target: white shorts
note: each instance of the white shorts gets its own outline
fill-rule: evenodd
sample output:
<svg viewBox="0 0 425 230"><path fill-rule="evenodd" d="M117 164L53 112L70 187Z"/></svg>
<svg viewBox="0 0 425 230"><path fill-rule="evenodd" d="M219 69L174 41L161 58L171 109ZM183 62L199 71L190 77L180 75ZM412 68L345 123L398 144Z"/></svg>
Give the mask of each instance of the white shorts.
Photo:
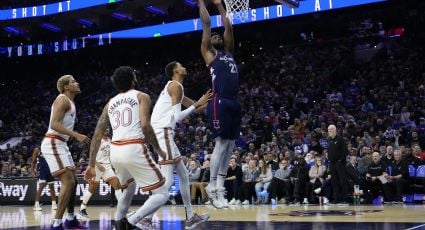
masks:
<svg viewBox="0 0 425 230"><path fill-rule="evenodd" d="M49 166L50 171L53 176L58 176L67 170L65 169L75 170L75 167L73 159L66 142L60 137L49 136L44 138L41 145L41 152Z"/></svg>
<svg viewBox="0 0 425 230"><path fill-rule="evenodd" d="M177 146L174 141L174 130L170 128L164 128L162 129L155 129L155 133L160 147L166 154L166 159L162 159L160 155L159 158L159 163L160 165L171 164L178 162L182 159L180 152Z"/></svg>
<svg viewBox="0 0 425 230"><path fill-rule="evenodd" d="M95 168L96 174L95 181L100 181L100 179L103 179L107 184L111 179L116 178L115 172L113 170L111 164L96 163L96 167ZM102 166L103 166L104 170L102 172L98 166L98 164Z"/></svg>
<svg viewBox="0 0 425 230"><path fill-rule="evenodd" d="M154 190L164 185L165 179L156 163L151 157L149 152L142 139L131 139L133 140L114 141L111 143L110 156L111 163L115 170L116 175L123 186L124 187L134 180L141 188L143 192Z"/></svg>

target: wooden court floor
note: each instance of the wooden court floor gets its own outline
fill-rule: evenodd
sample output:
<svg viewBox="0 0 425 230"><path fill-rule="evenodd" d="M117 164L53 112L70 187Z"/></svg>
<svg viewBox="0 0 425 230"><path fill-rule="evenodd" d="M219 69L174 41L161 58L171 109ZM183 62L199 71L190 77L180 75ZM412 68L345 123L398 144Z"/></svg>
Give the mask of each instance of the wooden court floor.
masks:
<svg viewBox="0 0 425 230"><path fill-rule="evenodd" d="M232 206L227 209L217 210L210 206L195 206L194 211L201 214L206 213L211 215L210 221L200 225L198 229L218 229L223 230L232 229L236 230L267 229L312 229L316 230L343 229L359 229L363 230L372 229L425 229L425 205L402 205L380 206L348 206L344 207L334 206L308 206L264 205ZM34 212L31 206L0 206L0 229L48 229L51 223L52 213L49 205L43 207L43 212ZM154 216L155 228L160 229L168 229L177 230L184 229L184 221L185 217L184 206L164 206ZM90 221L85 222L88 229L112 229L112 222L115 209L108 206L88 206L87 211L91 218ZM135 210L138 206L132 206L129 210ZM76 210L80 207L76 206Z"/></svg>

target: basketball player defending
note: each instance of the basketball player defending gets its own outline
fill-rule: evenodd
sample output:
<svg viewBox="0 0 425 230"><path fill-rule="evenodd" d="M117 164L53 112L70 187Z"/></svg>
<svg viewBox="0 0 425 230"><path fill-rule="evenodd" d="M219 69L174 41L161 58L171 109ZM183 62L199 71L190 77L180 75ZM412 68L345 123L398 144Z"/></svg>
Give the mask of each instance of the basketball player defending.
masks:
<svg viewBox="0 0 425 230"><path fill-rule="evenodd" d="M150 115L151 101L148 95L134 89L137 83L136 76L132 68L126 66L117 68L114 72L112 79L113 84L119 92L116 96L112 98L104 108L102 114L99 118L90 148L90 157L89 164L84 178L90 182L96 174L95 169L95 161L102 137L108 126L111 125L113 131L110 154L111 163L116 171L116 175L121 183L123 190L122 194L118 200L117 211L115 217L115 225L116 229L134 229L135 224L145 217L153 213L163 205L168 200L168 192L165 186L165 180L157 165L151 157L145 142L151 144L155 152L165 160L165 153L161 150L150 122ZM136 189L136 182L144 192L150 191L153 193L138 210L131 216L127 220L126 216Z"/></svg>
<svg viewBox="0 0 425 230"><path fill-rule="evenodd" d="M232 25L226 16L226 12L220 0L214 0L212 1L217 8L221 16L224 26L224 33L223 37L216 33L211 34L211 27L210 16L205 5L204 0L199 0L199 9L203 30L201 48L201 54L210 71L212 79L212 83L213 99L208 103L207 111L210 124L213 128L215 138L215 147L212 156L210 182L206 189L206 191L214 207L219 208L228 207L227 201L224 197L225 192L224 183L232 151L235 145L235 139L239 137L241 120L241 107L237 97L239 89L237 66L232 54L234 49L234 42Z"/></svg>
<svg viewBox="0 0 425 230"><path fill-rule="evenodd" d="M182 160L182 157L174 141L174 130L177 122L181 121L195 111L201 112L206 108L208 100L212 97L209 89L196 103L192 100L184 95L183 81L187 73L186 69L178 62L174 61L166 65L165 72L170 80L165 86L156 103L153 110L151 122L160 145L161 149L166 150L166 158L159 158L159 164L162 172L166 178L166 182L165 186L168 190L173 184L173 172L175 169L180 181L180 190L186 211L186 216L185 229L193 229L199 224L208 220L210 216L207 214L200 216L193 212L191 202L188 172ZM142 220L141 225L151 225L152 216ZM181 105L184 105L187 109L181 111Z"/></svg>
<svg viewBox="0 0 425 230"><path fill-rule="evenodd" d="M75 191L77 184L77 180L74 172L75 168L74 162L66 142L71 136L80 142L89 145L90 139L84 135L73 131L76 114L76 108L74 102L74 97L81 92L78 82L70 75L64 75L57 80L57 88L60 93L55 100L51 108L50 122L48 130L41 144L41 151L48 165L53 176L59 177L61 184L60 194L59 194L57 211L56 211L51 229L78 228L85 228L78 221L74 215ZM66 208L68 213L63 228L62 223L62 218Z"/></svg>
<svg viewBox="0 0 425 230"><path fill-rule="evenodd" d="M121 185L113 170L110 160L110 145L111 141L108 135L109 133L109 129L107 129L102 138L99 150L97 154L96 161L95 165L96 175L95 179L90 182L88 190L84 193L82 201L80 208L80 216L86 219L90 218L89 217L86 210L87 204L95 190L99 187L100 183L99 182L102 178L106 183L110 184L115 191L115 195L118 201L121 193Z"/></svg>
<svg viewBox="0 0 425 230"><path fill-rule="evenodd" d="M43 211L39 203L40 201L42 191L47 183L49 186L52 205L51 203L51 210L56 210L57 208L56 200L56 196L54 188L54 178L51 174L50 170L45 159L41 154L40 148L36 147L33 151L32 155L31 170L32 176L36 176L38 170L38 181L37 179L38 188L35 199L35 204L33 208L34 211Z"/></svg>

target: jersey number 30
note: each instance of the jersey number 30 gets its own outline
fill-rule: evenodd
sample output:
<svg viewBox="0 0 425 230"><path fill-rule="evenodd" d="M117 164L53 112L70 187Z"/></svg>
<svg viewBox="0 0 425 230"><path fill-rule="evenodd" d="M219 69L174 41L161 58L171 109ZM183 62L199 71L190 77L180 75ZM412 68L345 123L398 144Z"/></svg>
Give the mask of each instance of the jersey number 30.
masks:
<svg viewBox="0 0 425 230"><path fill-rule="evenodd" d="M113 116L113 120L112 129L114 130L120 127L120 126L125 127L129 126L132 122L132 113L131 109L127 107L120 111L116 110L112 115Z"/></svg>

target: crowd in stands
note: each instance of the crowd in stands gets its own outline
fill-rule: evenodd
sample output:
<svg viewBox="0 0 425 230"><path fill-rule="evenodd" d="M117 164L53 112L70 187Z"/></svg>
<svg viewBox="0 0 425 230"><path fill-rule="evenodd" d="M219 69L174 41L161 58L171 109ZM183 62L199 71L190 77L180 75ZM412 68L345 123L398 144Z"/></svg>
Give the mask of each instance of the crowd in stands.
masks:
<svg viewBox="0 0 425 230"><path fill-rule="evenodd" d="M347 184L351 195L358 184L366 203L382 193L386 202L403 202L402 194L414 193L416 181L409 175L409 167L416 169L425 164L425 77L423 33L412 33L399 38L386 39L384 48L369 62L356 64L353 54L354 45L348 40L285 46L276 41L266 39L248 44L239 44L235 55L240 64L240 99L243 110L241 135L236 143L225 184L230 204L257 204L273 202L312 203L333 201L333 196L328 165L327 145L328 141L327 127L335 123L339 135L345 139L347 150ZM141 62L136 50L130 51L117 62L115 57L109 58L100 51L98 59L88 59L88 64L68 64L78 62L79 56L69 57L69 63L63 64L54 59L48 64L62 69L43 73L51 77L10 81L0 87L0 137L3 142L10 137L27 137L16 146L0 150L1 178L22 177L32 175L29 171L32 150L39 145L47 128L51 104L57 94L55 82L61 70L70 71L80 83L82 94L76 97L77 119L76 130L91 137L101 109L115 92L111 85L109 77L118 63L127 62L137 68L139 89L149 94L154 102L167 80L162 69L173 57L187 67L189 74L184 82L187 95L195 99L210 86L209 74L197 51L192 54L185 53L186 45L174 49L165 49L157 53L152 61ZM214 144L211 132L204 114L194 114L179 124L175 131L175 141L186 158L192 189L192 198L195 202L199 194L201 202L207 202L205 187L209 179L209 164ZM70 147L79 174L83 172L88 162L88 149L71 139Z"/></svg>

